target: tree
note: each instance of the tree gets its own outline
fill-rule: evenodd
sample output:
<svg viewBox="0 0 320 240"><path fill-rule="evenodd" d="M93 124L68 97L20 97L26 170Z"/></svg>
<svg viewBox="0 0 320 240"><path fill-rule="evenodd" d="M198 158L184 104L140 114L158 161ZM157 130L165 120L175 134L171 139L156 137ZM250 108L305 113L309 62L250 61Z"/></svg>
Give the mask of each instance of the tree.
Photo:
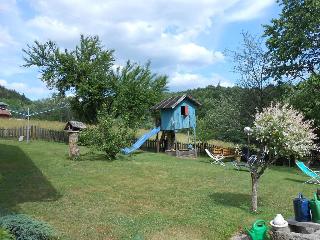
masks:
<svg viewBox="0 0 320 240"><path fill-rule="evenodd" d="M270 68L272 75L281 78L282 76L291 77L300 77L305 78L306 74L319 74L320 62L320 0L279 0L279 5L282 6L282 11L278 19L272 19L271 24L265 26L265 35L267 38L267 45L271 61L271 68Z"/></svg>
<svg viewBox="0 0 320 240"><path fill-rule="evenodd" d="M312 119L315 121L315 125L318 126L320 125L320 114L319 110L320 106L320 91L319 93L320 85L320 76L312 75L306 80L301 82L295 86L289 95L287 101L297 109L304 113L305 117L308 119Z"/></svg>
<svg viewBox="0 0 320 240"><path fill-rule="evenodd" d="M36 40L32 46L28 45L27 49L23 49L25 63L25 67L35 66L39 68L42 81L46 83L49 88L57 90L62 97L69 92L73 92L74 96L71 102L73 109L77 112L80 119L93 123L97 121L97 113L107 107L106 113L120 118L130 112L131 116L140 116L129 120L132 124L141 119L144 111L153 105L155 100L160 96L165 89L167 81L167 77L163 76L158 76L151 73L150 64L143 66L139 66L128 61L125 67L114 70L115 63L114 62L113 50L105 50L98 36L90 37L85 37L81 34L80 44L76 46L74 50L70 50L66 49L62 51L55 42L51 41L40 43Z"/></svg>
<svg viewBox="0 0 320 240"><path fill-rule="evenodd" d="M86 145L93 149L104 152L107 160L111 160L115 159L117 154L121 151L121 147L122 148L130 144L130 143L133 138L133 131L127 125L124 121L112 118L106 114L100 113L98 116L98 121L97 125L89 128L81 132L80 139L81 143Z"/></svg>
<svg viewBox="0 0 320 240"><path fill-rule="evenodd" d="M272 81L268 72L269 61L266 53L263 47L263 43L261 38L257 38L246 32L242 32L243 39L242 46L235 51L228 50L227 53L233 58L234 64L234 71L240 75L239 84L242 88L243 86L246 90L246 96L243 97L245 107L243 108L243 112L246 112L246 118L250 119L250 118L257 108L260 110L269 103L268 101L266 87L270 85Z"/></svg>
<svg viewBox="0 0 320 240"><path fill-rule="evenodd" d="M226 96L222 96L218 99L212 100L211 108L208 109L204 118L199 119L197 132L199 137L202 141L207 141L211 139L224 140L226 141L237 142L242 139L243 124L240 118L240 108L239 103L234 99Z"/></svg>
<svg viewBox="0 0 320 240"><path fill-rule="evenodd" d="M271 104L269 108L264 108L262 112L256 114L253 129L253 134L258 142L258 146L260 151L254 164L250 166L251 177L252 181L252 209L255 213L257 210L258 186L259 180L268 166L273 163L278 157L285 156L305 156L309 151L317 148L314 142L317 138L312 126L313 122L309 120L304 121L304 116L299 112L294 109L287 104L282 105L278 104Z"/></svg>

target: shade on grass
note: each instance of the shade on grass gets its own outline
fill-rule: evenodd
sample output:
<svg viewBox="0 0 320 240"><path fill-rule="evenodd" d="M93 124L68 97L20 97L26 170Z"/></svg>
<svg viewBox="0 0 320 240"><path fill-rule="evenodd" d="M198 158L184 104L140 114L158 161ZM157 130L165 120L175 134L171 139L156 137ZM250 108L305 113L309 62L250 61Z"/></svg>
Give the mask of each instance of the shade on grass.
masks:
<svg viewBox="0 0 320 240"><path fill-rule="evenodd" d="M28 214L37 219L46 221L63 234L63 239L135 239L192 239L227 239L244 226L249 226L256 218L270 220L278 213L282 213L285 217L293 216L292 199L301 191L310 197L316 186L303 184L305 177L298 170L281 167L274 167L261 178L259 193L259 214L249 213L251 185L249 173L245 171L237 171L230 167L211 165L208 158L200 158L196 160L179 159L162 154L146 153L138 153L131 157L123 157L115 161L104 161L102 155L86 155L81 162L68 160L68 145L45 142L33 142L29 144L0 139L0 206L7 210Z"/></svg>

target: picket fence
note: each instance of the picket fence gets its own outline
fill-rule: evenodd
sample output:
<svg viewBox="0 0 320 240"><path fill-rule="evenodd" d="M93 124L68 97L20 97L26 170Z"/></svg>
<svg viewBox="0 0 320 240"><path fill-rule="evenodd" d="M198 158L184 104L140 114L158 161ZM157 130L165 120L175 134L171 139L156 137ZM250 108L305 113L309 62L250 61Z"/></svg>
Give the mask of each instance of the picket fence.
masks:
<svg viewBox="0 0 320 240"><path fill-rule="evenodd" d="M30 126L29 132L30 140L43 140L48 141L68 143L68 133L65 131L60 131L42 128L35 126ZM196 147L198 154L206 154L204 149L208 149L215 154L222 154L228 156L234 155L234 149L230 148L224 148L207 143L203 143L199 142ZM0 128L0 138L6 138L17 139L22 135L26 140L27 132L27 125L22 127L10 128ZM157 148L157 141L152 139L147 141L142 145L141 149L149 151L153 151L156 152ZM186 143L178 142L174 145L177 146L178 150L184 149L188 149L188 145L190 145ZM160 146L160 150L164 148L164 144L159 142ZM133 142L137 140L134 138Z"/></svg>
<svg viewBox="0 0 320 240"><path fill-rule="evenodd" d="M35 126L30 126L29 131L29 139L32 140L42 140L58 142L63 142L67 143L68 141L68 133L64 131L60 131L42 128ZM0 128L0 138L9 138L14 139L14 138L18 139L20 136L24 136L25 140L26 138L28 129L27 125L22 127L18 127L9 129L7 128Z"/></svg>

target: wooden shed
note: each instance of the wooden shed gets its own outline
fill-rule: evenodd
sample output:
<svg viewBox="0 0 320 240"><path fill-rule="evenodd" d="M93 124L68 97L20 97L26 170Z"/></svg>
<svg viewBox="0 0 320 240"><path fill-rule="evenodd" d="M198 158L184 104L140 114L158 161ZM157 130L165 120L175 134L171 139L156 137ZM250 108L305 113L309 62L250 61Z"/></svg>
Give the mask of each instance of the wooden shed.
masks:
<svg viewBox="0 0 320 240"><path fill-rule="evenodd" d="M202 105L190 95L184 94L185 95L171 97L160 102L151 108L155 113L158 113L158 115L155 114L156 118L156 124L161 127L162 135L160 141L166 141L166 152L173 155L180 156L184 155L184 156L188 155L196 157L195 141L193 150L180 150L175 147L176 143L176 132L183 129L192 129L194 134L194 142L196 138L196 108Z"/></svg>
<svg viewBox="0 0 320 240"><path fill-rule="evenodd" d="M3 102L0 102L0 118L10 118L11 116L11 114L9 110L7 108L8 106L9 105Z"/></svg>

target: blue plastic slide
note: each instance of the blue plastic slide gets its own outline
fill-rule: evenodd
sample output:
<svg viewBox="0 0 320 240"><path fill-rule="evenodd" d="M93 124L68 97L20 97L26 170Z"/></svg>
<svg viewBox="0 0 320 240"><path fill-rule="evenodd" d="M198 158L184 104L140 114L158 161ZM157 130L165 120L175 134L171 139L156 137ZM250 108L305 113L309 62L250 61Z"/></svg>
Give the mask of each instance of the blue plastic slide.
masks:
<svg viewBox="0 0 320 240"><path fill-rule="evenodd" d="M160 131L160 127L156 127L147 133L143 135L129 148L127 147L120 150L125 154L129 154L138 149L142 146L144 142L152 136L156 134Z"/></svg>

